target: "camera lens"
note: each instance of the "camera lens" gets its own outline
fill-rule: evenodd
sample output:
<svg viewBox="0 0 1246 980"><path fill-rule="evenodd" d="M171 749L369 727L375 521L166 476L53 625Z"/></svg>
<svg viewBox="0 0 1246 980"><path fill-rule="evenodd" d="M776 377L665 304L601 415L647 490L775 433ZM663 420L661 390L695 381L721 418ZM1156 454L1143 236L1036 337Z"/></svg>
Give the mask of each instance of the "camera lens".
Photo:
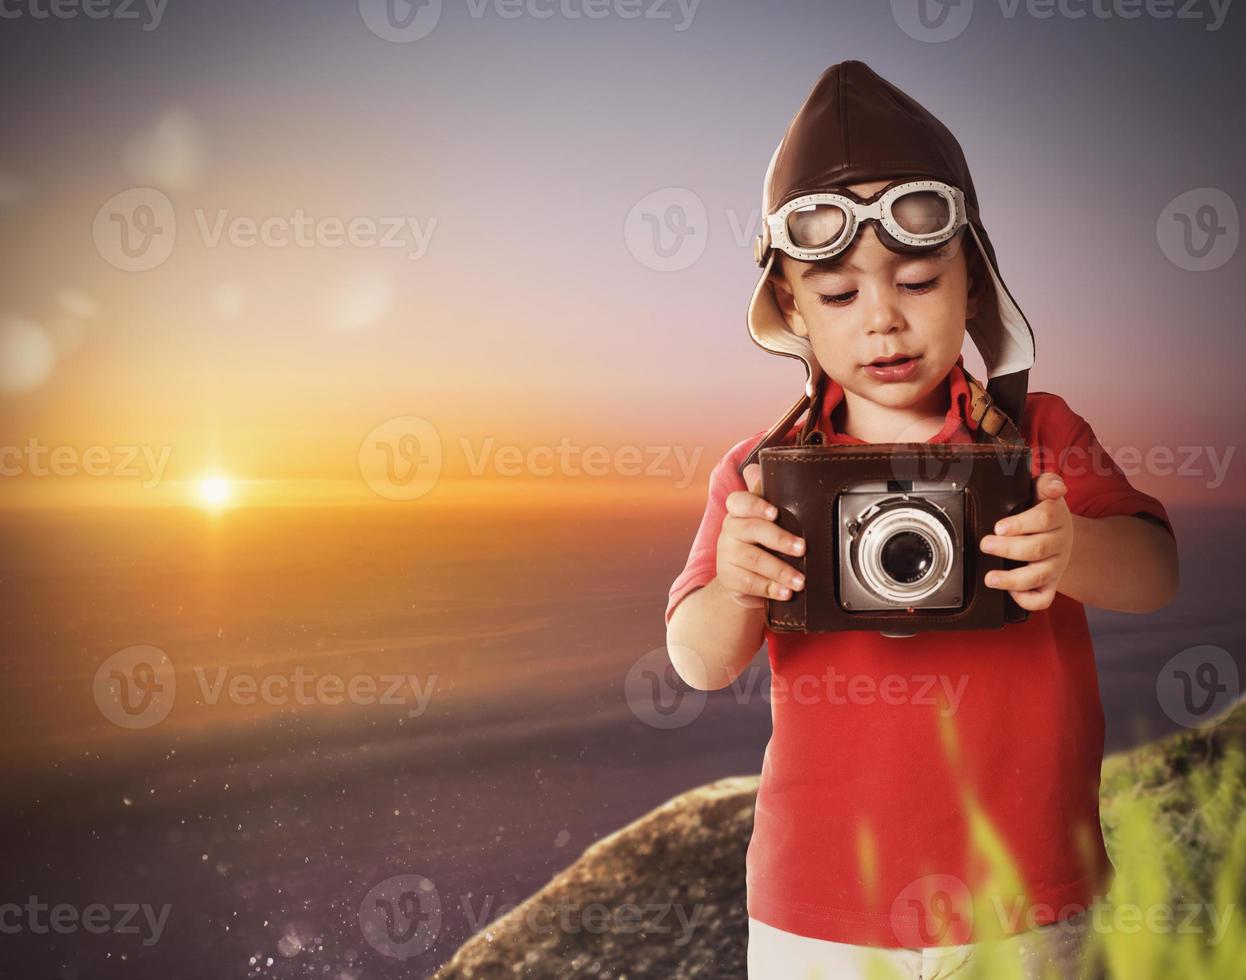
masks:
<svg viewBox="0 0 1246 980"><path fill-rule="evenodd" d="M903 584L911 584L920 580L930 572L934 562L934 553L930 543L925 537L912 531L901 531L889 537L882 545L879 558L883 571L894 580Z"/></svg>
<svg viewBox="0 0 1246 980"><path fill-rule="evenodd" d="M847 548L850 571L861 589L888 605L911 607L920 605L944 586L956 566L957 534L942 508L936 503L906 492L893 496L883 496L858 512L856 523L848 526Z"/></svg>

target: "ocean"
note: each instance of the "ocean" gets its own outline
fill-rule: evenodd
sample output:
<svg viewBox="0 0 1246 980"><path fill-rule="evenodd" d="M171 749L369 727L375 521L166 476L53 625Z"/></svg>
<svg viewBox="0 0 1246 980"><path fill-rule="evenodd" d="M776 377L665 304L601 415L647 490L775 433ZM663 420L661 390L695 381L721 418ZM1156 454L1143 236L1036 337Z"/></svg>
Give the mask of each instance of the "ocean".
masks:
<svg viewBox="0 0 1246 980"><path fill-rule="evenodd" d="M0 579L5 597L0 752L4 774L4 915L3 960L13 975L66 978L427 977L469 937L574 861L587 846L683 791L721 777L759 772L770 729L765 650L735 686L706 694L683 691L665 665L663 609L700 517L700 506L611 502L558 509L427 511L416 507L242 508L213 515L179 509L6 511L0 518ZM1111 752L1180 728L1156 686L1163 668L1183 649L1218 646L1242 672L1244 623L1237 577L1246 523L1238 511L1173 511L1182 553L1182 594L1170 607L1145 617L1090 610ZM372 917L410 881L424 881L418 931L400 951L377 940Z"/></svg>

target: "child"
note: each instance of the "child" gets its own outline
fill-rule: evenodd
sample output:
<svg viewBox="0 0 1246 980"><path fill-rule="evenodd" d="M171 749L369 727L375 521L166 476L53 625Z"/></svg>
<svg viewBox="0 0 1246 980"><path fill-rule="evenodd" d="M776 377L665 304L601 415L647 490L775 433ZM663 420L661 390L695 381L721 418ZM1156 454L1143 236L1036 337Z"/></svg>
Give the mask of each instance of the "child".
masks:
<svg viewBox="0 0 1246 980"><path fill-rule="evenodd" d="M747 668L764 637L769 648L773 734L765 753L746 865L750 977L864 978L870 958L881 958L905 977L942 977L995 950L1022 962L1025 976L1077 977L1091 907L1113 880L1097 816L1104 724L1084 603L1133 613L1157 610L1175 595L1178 576L1175 537L1163 504L1133 487L1102 448L1090 426L1058 394L1025 391L1035 349L1031 329L1002 282L962 150L950 132L924 108L857 60L828 68L792 122L766 173L757 259L764 268L749 310L750 335L765 350L803 359L808 373L805 396L771 430L742 440L712 469L708 503L685 569L672 584L666 616L670 657L682 679L699 690L723 688ZM805 541L777 527L775 508L758 495L757 450L770 443L969 443L1001 430L1017 432L1032 449L1035 503L973 544L1024 564L985 576L985 587L1007 589L1029 618L998 630L926 631L904 639L873 632L775 633L764 628L764 599L786 599L805 585L792 566L764 549L801 556ZM967 331L987 363L989 399L965 369L961 349ZM810 416L798 437L789 431L806 407Z"/></svg>

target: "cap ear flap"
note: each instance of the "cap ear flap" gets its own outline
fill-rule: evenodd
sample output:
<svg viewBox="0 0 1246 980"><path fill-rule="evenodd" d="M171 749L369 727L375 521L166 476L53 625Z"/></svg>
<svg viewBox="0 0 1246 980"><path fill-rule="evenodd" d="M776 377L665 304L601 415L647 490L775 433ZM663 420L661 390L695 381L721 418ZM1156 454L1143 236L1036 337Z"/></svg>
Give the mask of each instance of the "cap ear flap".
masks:
<svg viewBox="0 0 1246 980"><path fill-rule="evenodd" d="M798 309L795 304L793 291L784 274L782 253L776 251L774 261L767 279L767 288L772 292L775 305L784 322L786 329L794 335L807 340L808 330Z"/></svg>

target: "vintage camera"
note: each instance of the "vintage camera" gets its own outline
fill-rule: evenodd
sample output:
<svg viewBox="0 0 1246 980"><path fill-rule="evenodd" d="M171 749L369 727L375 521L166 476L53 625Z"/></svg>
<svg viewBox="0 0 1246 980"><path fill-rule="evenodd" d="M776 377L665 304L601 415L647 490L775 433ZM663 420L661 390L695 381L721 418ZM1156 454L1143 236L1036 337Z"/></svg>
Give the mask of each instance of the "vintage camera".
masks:
<svg viewBox="0 0 1246 980"><path fill-rule="evenodd" d="M1033 492L1029 448L1023 445L902 443L835 446L813 445L763 448L758 456L762 470L762 496L779 507L778 525L807 539L806 555L798 557L772 552L804 573L806 584L788 600L766 600L767 626L776 631L876 630L890 636L910 636L924 630L988 629L1026 620L1028 614L1003 590L987 587L982 580L989 570L1016 567L1021 563L983 553L977 543L1000 519L1030 507Z"/></svg>

